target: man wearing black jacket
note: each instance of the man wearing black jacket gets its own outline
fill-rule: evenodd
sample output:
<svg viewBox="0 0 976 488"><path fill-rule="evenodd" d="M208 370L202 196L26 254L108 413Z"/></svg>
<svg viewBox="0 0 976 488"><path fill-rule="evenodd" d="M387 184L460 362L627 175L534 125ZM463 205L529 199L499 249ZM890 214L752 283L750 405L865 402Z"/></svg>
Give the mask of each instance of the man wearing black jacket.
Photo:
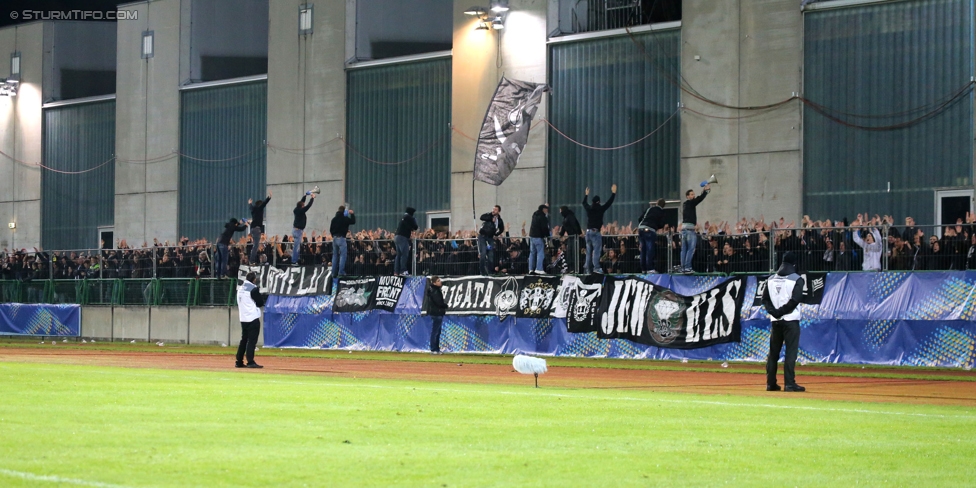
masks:
<svg viewBox="0 0 976 488"><path fill-rule="evenodd" d="M229 248L231 239L234 233L246 230L246 225L240 224L236 218L232 218L225 224L225 228L220 236L217 243L217 255L216 278L222 278L226 276L229 256Z"/></svg>
<svg viewBox="0 0 976 488"><path fill-rule="evenodd" d="M261 240L261 236L263 233L263 221L266 207L272 197L272 192L269 191L266 199L255 202L250 198L248 202L251 214L250 229L250 234L252 238L252 248L249 257L249 264L253 266L258 264L258 259L259 247Z"/></svg>
<svg viewBox="0 0 976 488"><path fill-rule="evenodd" d="M355 218L353 210L348 210L344 205L339 207L331 222L330 229L330 233L332 237L333 252L332 273L333 279L339 276L345 275L345 267L347 255L347 244L346 237L349 231L349 226L355 223Z"/></svg>
<svg viewBox="0 0 976 488"><path fill-rule="evenodd" d="M432 320L432 329L430 339L430 351L434 354L440 354L440 337L443 319L447 309L442 292L442 283L440 277L434 276L430 278L428 309L428 314Z"/></svg>
<svg viewBox="0 0 976 488"><path fill-rule="evenodd" d="M416 210L412 207L406 207L405 213L402 217L395 233L394 240L396 248L396 255L394 263L394 274L401 275L408 275L408 260L410 253L410 239L412 232L416 231L419 227L414 216Z"/></svg>
<svg viewBox="0 0 976 488"><path fill-rule="evenodd" d="M561 206L560 210L563 220L560 230L560 237L568 236L567 247L567 262L570 272L578 274L579 242L580 237L582 234L582 229L573 211L566 206Z"/></svg>
<svg viewBox="0 0 976 488"><path fill-rule="evenodd" d="M304 230L307 224L307 218L306 213L313 204L316 194L310 193L303 196L294 209L293 234L292 264L299 265L300 251L303 239ZM307 205L305 205L307 196L311 197Z"/></svg>
<svg viewBox="0 0 976 488"><path fill-rule="evenodd" d="M602 254L602 234L603 218L605 213L610 207L615 200L617 185L613 184L611 188L612 194L605 205L601 205L601 200L599 196L594 196L592 205L589 204L589 188L585 188L585 195L582 203L587 215L587 223L585 239L586 243L586 252L585 271L587 274L592 273L603 273L600 263L600 259Z"/></svg>
<svg viewBox="0 0 976 488"><path fill-rule="evenodd" d="M657 202L651 202L649 208L646 209L639 221L638 233L640 248L640 264L642 273L656 273L654 260L657 235L657 231L663 228L666 218L664 210L665 200L660 198Z"/></svg>
<svg viewBox="0 0 976 488"><path fill-rule="evenodd" d="M680 257L682 273L693 273L692 262L695 252L697 240L697 236L695 228L697 224L697 216L696 207L703 201L710 191L710 185L706 183L702 195L696 197L694 190L690 189L686 191L686 200L682 205L681 242L681 252Z"/></svg>
<svg viewBox="0 0 976 488"><path fill-rule="evenodd" d="M547 204L541 204L532 216L529 236L530 238L530 252L528 265L529 269L529 274L545 274L545 239L551 236L551 231L548 218L549 208Z"/></svg>
<svg viewBox="0 0 976 488"><path fill-rule="evenodd" d="M795 365L798 354L801 314L798 306L803 299L804 278L798 275L796 269L796 255L791 251L784 254L782 264L776 274L766 280L763 292L762 302L770 316L771 324L770 347L766 365L767 391L777 391L781 389L777 382L777 363L785 340L786 349L784 365L784 373L785 391L794 392L804 392L805 388L795 383Z"/></svg>
<svg viewBox="0 0 976 488"><path fill-rule="evenodd" d="M495 205L492 211L481 215L480 219L483 223L477 237L479 256L479 271L481 275L486 276L494 273L495 269L494 258L494 250L496 246L495 237L499 236L505 231L504 223L500 215L500 206Z"/></svg>

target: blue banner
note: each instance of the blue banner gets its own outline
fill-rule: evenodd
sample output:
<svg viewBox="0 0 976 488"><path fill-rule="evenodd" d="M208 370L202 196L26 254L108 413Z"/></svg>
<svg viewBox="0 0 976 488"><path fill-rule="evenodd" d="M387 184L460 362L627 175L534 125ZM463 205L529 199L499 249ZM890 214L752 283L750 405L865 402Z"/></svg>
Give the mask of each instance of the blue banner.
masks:
<svg viewBox="0 0 976 488"><path fill-rule="evenodd" d="M81 325L80 305L71 304L42 305L9 303L0 305L0 335L22 335L80 337Z"/></svg>
<svg viewBox="0 0 976 488"><path fill-rule="evenodd" d="M887 273L829 273L821 306L802 305L800 362L963 367L973 367L976 355L976 272L955 272ZM574 334L567 331L565 319L521 319L492 316L449 316L444 319L441 346L442 351L511 354L519 353L562 356L743 361L765 361L771 326L763 308L749 305L758 285L755 277L749 277L746 286L746 302L742 310L741 342L688 350L662 349L621 339L598 339L595 333ZM328 348L365 350L428 351L431 319L420 314L426 279L412 276L407 281L394 313L377 310L359 313L343 314L332 312L332 296L298 297L271 296L265 312L265 344L274 347ZM685 296L699 294L729 280L725 277L668 275L649 275L642 278Z"/></svg>

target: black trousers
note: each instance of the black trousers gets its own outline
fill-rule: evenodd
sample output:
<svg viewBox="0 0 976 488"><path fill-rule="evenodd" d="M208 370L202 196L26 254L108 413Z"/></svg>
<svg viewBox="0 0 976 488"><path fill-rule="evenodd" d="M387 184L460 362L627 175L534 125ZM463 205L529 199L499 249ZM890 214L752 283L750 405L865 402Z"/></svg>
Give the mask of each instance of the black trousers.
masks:
<svg viewBox="0 0 976 488"><path fill-rule="evenodd" d="M241 322L242 334L236 357L236 362L242 362L246 356L248 364L254 363L254 352L261 328L260 319L256 319L250 322Z"/></svg>
<svg viewBox="0 0 976 488"><path fill-rule="evenodd" d="M767 385L776 385L777 364L784 341L786 348L784 367L784 381L787 386L795 385L795 364L797 359L800 334L800 326L799 321L771 321L770 349L766 365Z"/></svg>
<svg viewBox="0 0 976 488"><path fill-rule="evenodd" d="M440 341L440 336L442 327L442 323L444 318L443 316L431 316L432 322L432 328L430 340L430 351L435 352L440 352L440 347L439 345Z"/></svg>

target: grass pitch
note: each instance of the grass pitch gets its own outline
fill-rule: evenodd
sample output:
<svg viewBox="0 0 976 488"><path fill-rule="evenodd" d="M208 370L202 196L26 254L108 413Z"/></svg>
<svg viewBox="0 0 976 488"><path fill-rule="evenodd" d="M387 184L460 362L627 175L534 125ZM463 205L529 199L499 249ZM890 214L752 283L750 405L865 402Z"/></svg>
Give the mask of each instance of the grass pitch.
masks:
<svg viewBox="0 0 976 488"><path fill-rule="evenodd" d="M57 484L87 486L595 486L697 485L830 486L875 485L970 486L976 474L976 408L813 401L798 395L769 398L667 394L629 390L568 389L394 381L266 374L245 371L211 372L9 363L0 363L0 486L41 486Z"/></svg>

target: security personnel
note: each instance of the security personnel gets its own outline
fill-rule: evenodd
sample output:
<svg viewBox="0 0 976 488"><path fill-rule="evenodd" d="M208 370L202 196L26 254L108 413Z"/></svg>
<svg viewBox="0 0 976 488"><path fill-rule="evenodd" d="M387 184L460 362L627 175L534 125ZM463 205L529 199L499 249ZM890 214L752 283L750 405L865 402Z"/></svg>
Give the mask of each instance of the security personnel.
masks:
<svg viewBox="0 0 976 488"><path fill-rule="evenodd" d="M435 276L430 278L429 285L428 300L428 314L432 320L432 328L430 340L430 350L432 354L440 354L440 339L442 324L447 308L442 291L442 282L439 277Z"/></svg>
<svg viewBox="0 0 976 488"><path fill-rule="evenodd" d="M260 332L261 326L260 320L261 314L260 308L264 306L265 296L261 294L256 284L256 273L250 271L246 277L246 281L238 288L237 299L242 330L242 336L237 353L235 367L240 368L264 368L254 361L255 346ZM246 354L247 364L243 362Z"/></svg>
<svg viewBox="0 0 976 488"><path fill-rule="evenodd" d="M781 389L776 380L778 359L785 339L786 348L784 370L785 391L794 392L803 392L805 388L795 383L795 365L798 354L801 312L798 307L802 300L805 279L796 274L796 255L792 252L788 252L784 255L782 264L776 274L767 279L762 302L771 318L770 350L766 363L767 391L777 391Z"/></svg>

